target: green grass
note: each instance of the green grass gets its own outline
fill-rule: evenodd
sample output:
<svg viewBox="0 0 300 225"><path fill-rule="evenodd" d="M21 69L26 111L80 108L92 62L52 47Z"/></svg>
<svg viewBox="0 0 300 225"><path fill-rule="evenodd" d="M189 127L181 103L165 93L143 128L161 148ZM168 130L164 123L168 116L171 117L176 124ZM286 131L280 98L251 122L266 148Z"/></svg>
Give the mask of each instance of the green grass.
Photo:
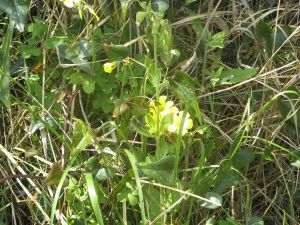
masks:
<svg viewBox="0 0 300 225"><path fill-rule="evenodd" d="M0 224L120 224L124 225L147 224L259 225L264 224L296 225L300 223L299 198L300 136L299 17L300 4L289 1L198 1L189 0L117 1L48 1L26 0L0 3L0 156Z"/></svg>

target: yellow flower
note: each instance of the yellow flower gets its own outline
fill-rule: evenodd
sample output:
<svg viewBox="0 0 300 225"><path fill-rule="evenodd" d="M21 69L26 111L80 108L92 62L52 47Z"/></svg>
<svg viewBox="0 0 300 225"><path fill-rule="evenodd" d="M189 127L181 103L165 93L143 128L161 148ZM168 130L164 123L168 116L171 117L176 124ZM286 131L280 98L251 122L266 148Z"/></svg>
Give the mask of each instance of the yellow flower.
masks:
<svg viewBox="0 0 300 225"><path fill-rule="evenodd" d="M179 133L180 125L182 121L183 115L183 111L179 111L181 112L174 114L173 123L168 127L168 131L171 133ZM182 133L182 135L184 135L189 132L187 131L193 127L193 122L191 118L190 120L190 116L189 113L187 113L184 119Z"/></svg>
<svg viewBox="0 0 300 225"><path fill-rule="evenodd" d="M175 106L173 101L167 101L167 96L160 96L157 103L152 100L149 104L149 109L150 113L146 114L145 119L146 123L146 127L148 127L150 134L162 134L166 132L175 133L179 134L179 129L183 114L183 111L179 111L177 107ZM188 113L185 118L184 124L183 126L182 135L185 135L193 126L192 119L188 118L191 116Z"/></svg>
<svg viewBox="0 0 300 225"><path fill-rule="evenodd" d="M112 72L116 67L116 62L107 62L109 63L105 63L103 66L105 72L108 73L112 73Z"/></svg>

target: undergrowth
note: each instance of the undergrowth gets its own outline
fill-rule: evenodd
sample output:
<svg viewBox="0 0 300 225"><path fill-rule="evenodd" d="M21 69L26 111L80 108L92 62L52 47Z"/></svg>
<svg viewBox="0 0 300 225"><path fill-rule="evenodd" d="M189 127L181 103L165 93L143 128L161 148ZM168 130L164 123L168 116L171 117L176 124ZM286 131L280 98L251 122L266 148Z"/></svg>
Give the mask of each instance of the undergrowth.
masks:
<svg viewBox="0 0 300 225"><path fill-rule="evenodd" d="M300 47L300 1L262 0L258 1L156 0L89 0L0 0L0 115L1 119L0 134L0 224L170 224L241 225L284 224L295 225L300 223L300 187L299 183L300 153L300 113L299 109Z"/></svg>

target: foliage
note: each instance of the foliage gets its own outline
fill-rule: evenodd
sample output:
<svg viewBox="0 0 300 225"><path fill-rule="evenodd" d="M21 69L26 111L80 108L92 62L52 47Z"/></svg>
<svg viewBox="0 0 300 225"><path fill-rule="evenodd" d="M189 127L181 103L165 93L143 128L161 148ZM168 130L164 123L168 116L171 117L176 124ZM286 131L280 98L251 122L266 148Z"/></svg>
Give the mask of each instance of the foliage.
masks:
<svg viewBox="0 0 300 225"><path fill-rule="evenodd" d="M30 0L0 0L0 105L1 127L0 132L1 172L0 185L1 197L0 224L207 224L232 225L299 224L299 194L300 142L299 45L299 4L288 1L248 1L142 0L97 1L77 0L43 1Z"/></svg>

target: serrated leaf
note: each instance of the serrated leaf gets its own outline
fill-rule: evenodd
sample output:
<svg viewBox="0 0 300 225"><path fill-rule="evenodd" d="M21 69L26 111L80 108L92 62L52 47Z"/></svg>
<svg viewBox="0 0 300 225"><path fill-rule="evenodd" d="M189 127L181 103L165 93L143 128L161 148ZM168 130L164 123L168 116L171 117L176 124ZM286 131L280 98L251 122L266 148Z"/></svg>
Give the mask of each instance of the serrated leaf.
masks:
<svg viewBox="0 0 300 225"><path fill-rule="evenodd" d="M129 50L126 46L122 45L104 45L103 47L106 54L109 60L114 61L121 61L129 55Z"/></svg>
<svg viewBox="0 0 300 225"><path fill-rule="evenodd" d="M211 209L215 209L221 206L222 206L222 202L223 202L222 198L219 194L212 192L207 192L205 196L205 198L211 201L212 202L204 202L201 206L205 208Z"/></svg>

